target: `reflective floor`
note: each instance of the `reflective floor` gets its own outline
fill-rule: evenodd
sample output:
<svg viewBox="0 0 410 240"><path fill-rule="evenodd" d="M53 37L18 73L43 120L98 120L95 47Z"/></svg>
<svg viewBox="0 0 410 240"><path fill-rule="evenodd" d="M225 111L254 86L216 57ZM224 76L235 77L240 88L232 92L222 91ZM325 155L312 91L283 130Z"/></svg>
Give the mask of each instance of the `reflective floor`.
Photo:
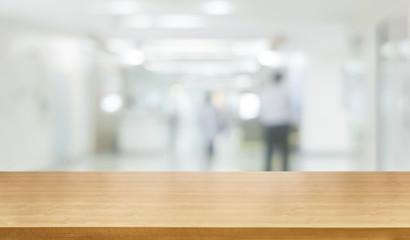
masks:
<svg viewBox="0 0 410 240"><path fill-rule="evenodd" d="M61 163L46 169L48 171L59 171L63 170L68 171L258 171L263 170L264 162L261 155L256 152L249 151L247 156L243 155L238 159L234 160L227 158L219 158L209 164L207 161L188 157L176 159L168 158L165 156L123 156L119 157L115 156L101 156L97 158L77 159L65 163ZM357 162L354 161L344 156L329 156L321 158L310 156L299 156L296 160L294 155L291 161L292 171L353 171L357 170ZM280 169L280 163L274 158L274 166Z"/></svg>
<svg viewBox="0 0 410 240"><path fill-rule="evenodd" d="M219 136L216 142L215 157L211 160L207 160L205 152L205 147L200 137L185 138L181 136L177 144L170 147L176 147L173 151L169 149L162 151L154 151L150 152L109 154L94 157L63 160L54 165L43 170L50 171L58 171L62 170L69 171L259 171L264 170L265 163L264 154L265 156L263 142L256 142L253 144L244 144L239 141L241 133L240 129L234 129ZM347 153L327 153L323 152L309 153L304 153L295 151L291 154L290 161L291 171L353 171L360 170L360 162L354 155ZM280 155L275 154L273 160L273 165L275 170L282 170ZM134 141L138 141L138 137L135 137Z"/></svg>

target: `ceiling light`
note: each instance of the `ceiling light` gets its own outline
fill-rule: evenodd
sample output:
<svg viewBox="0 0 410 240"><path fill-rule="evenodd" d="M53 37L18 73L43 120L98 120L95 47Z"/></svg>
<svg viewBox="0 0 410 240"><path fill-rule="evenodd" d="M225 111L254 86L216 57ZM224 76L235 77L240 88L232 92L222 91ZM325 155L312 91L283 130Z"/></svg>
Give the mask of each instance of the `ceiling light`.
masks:
<svg viewBox="0 0 410 240"><path fill-rule="evenodd" d="M109 39L106 44L107 46L107 48L110 52L120 54L127 51L131 50L135 48L135 44L133 41L124 39Z"/></svg>
<svg viewBox="0 0 410 240"><path fill-rule="evenodd" d="M212 0L205 3L204 8L205 13L213 15L226 15L231 13L232 11L232 6L231 2L224 0Z"/></svg>
<svg viewBox="0 0 410 240"><path fill-rule="evenodd" d="M110 8L110 13L113 14L125 15L128 14L133 14L137 13L140 9L140 6L134 1L116 1L109 4Z"/></svg>
<svg viewBox="0 0 410 240"><path fill-rule="evenodd" d="M103 2L99 1L91 2L87 4L86 5L87 10L92 14L111 14L120 15L135 14L141 11L140 6L141 5L136 2L131 0L121 0L117 1L108 1Z"/></svg>
<svg viewBox="0 0 410 240"><path fill-rule="evenodd" d="M200 17L195 15L164 15L159 17L157 22L158 26L158 27L165 28L197 28L201 26L202 22Z"/></svg>
<svg viewBox="0 0 410 240"><path fill-rule="evenodd" d="M149 16L141 15L137 15L135 16L131 16L123 19L122 23L122 27L129 28L149 28L153 26L153 18Z"/></svg>
<svg viewBox="0 0 410 240"><path fill-rule="evenodd" d="M137 50L132 50L125 52L122 54L121 55L121 62L126 65L131 65L135 66L142 65L145 61L145 57L143 53L141 51Z"/></svg>
<svg viewBox="0 0 410 240"><path fill-rule="evenodd" d="M281 66L283 63L283 58L277 52L271 51L265 51L261 53L260 53L258 57L258 60L260 64L264 66L275 67Z"/></svg>

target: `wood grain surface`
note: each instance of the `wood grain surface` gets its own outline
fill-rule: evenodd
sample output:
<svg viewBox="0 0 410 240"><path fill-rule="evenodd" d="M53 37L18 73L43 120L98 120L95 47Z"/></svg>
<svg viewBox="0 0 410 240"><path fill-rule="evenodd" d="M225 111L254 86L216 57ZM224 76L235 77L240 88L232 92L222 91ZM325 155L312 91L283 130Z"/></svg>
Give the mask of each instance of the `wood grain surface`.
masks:
<svg viewBox="0 0 410 240"><path fill-rule="evenodd" d="M0 172L0 239L113 239L114 235L122 239L194 239L387 239L410 240L410 173L402 172L278 172L194 173L185 172L163 173L138 173L122 172L112 173L90 172Z"/></svg>

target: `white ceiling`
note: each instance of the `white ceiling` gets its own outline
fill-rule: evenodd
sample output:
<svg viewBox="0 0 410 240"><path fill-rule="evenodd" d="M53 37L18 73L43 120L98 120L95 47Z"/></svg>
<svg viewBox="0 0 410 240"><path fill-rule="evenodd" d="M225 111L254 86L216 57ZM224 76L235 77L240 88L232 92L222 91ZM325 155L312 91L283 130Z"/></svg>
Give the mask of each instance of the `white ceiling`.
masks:
<svg viewBox="0 0 410 240"><path fill-rule="evenodd" d="M23 22L28 28L32 25L44 27L60 32L78 33L108 42L115 39L129 41L134 44L138 42L148 59L146 66L156 71L173 72L176 68L180 73L221 74L225 72L256 72L256 56L262 51L275 47L295 53L321 52L326 54L343 53L346 41L345 28L348 25L378 9L391 5L395 2L404 0L217 0L230 2L232 10L228 15L213 15L203 9L207 2L216 0L0 0L0 18ZM140 27L132 27L125 24L136 17ZM182 25L178 28L172 25L173 20ZM128 14L118 14L118 11L124 11Z"/></svg>
<svg viewBox="0 0 410 240"><path fill-rule="evenodd" d="M117 37L152 38L243 38L270 37L291 32L302 32L306 35L313 31L318 32L329 26L340 26L353 21L359 17L369 13L376 6L393 4L394 0L224 0L231 2L232 12L227 15L211 15L204 13L204 4L209 0L135 0L136 8L132 15L125 15L111 14L110 11L122 0L0 0L0 16L16 19L49 26L61 30L77 31L98 36ZM158 19L162 17L177 14L195 16L196 20L187 19L186 22L195 20L201 24L197 27L178 28L155 26L144 28L129 28L122 23L134 15L143 18Z"/></svg>

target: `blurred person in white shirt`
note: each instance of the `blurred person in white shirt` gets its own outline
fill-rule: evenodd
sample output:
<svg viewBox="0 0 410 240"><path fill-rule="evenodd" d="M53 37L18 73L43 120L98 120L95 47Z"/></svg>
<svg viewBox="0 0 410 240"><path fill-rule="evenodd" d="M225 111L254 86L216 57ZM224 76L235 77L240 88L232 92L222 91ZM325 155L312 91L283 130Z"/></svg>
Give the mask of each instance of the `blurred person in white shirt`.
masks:
<svg viewBox="0 0 410 240"><path fill-rule="evenodd" d="M290 96L288 90L283 83L283 74L278 73L273 76L272 82L261 91L261 102L260 121L263 127L265 145L266 149L266 160L265 171L272 171L272 158L275 146L281 154L283 170L288 172L289 168L289 144L288 140L291 124L291 109Z"/></svg>
<svg viewBox="0 0 410 240"><path fill-rule="evenodd" d="M214 158L215 152L215 141L220 132L224 130L226 126L226 123L222 111L216 107L212 100L212 93L207 93L204 106L200 109L199 124L202 129L203 135L205 139L206 145L206 150L208 161L210 161Z"/></svg>

